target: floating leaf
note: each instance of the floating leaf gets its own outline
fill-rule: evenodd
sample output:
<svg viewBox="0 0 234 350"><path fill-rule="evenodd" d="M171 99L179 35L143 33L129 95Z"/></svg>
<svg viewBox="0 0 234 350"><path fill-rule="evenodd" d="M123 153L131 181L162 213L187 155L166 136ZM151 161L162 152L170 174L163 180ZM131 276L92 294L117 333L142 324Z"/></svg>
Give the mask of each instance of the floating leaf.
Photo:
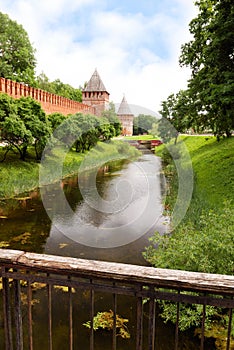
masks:
<svg viewBox="0 0 234 350"><path fill-rule="evenodd" d="M1 241L0 244L0 248L5 248L9 246L10 244L6 241Z"/></svg>
<svg viewBox="0 0 234 350"><path fill-rule="evenodd" d="M60 250L61 249L67 246L69 244L65 243L60 243L59 246Z"/></svg>
<svg viewBox="0 0 234 350"><path fill-rule="evenodd" d="M29 243L30 237L31 237L31 233L27 232L26 232L22 234L17 236L12 239L15 242L19 242L23 245Z"/></svg>
<svg viewBox="0 0 234 350"><path fill-rule="evenodd" d="M38 290L46 287L46 284L44 283L37 282L33 282L31 285L31 286L33 289L34 290Z"/></svg>
<svg viewBox="0 0 234 350"><path fill-rule="evenodd" d="M69 287L65 286L61 286L57 285L53 287L56 289L58 289L63 291L64 292L68 292L69 291ZM75 293L75 289L73 288L71 288L72 293Z"/></svg>

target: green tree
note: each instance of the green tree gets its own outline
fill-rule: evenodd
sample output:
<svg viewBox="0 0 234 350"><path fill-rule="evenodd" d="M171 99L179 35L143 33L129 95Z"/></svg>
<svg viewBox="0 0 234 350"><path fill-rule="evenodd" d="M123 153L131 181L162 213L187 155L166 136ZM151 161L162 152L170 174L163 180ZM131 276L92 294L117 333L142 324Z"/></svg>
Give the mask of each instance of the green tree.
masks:
<svg viewBox="0 0 234 350"><path fill-rule="evenodd" d="M5 118L10 116L11 115L16 115L17 113L17 109L16 104L14 99L7 94L3 93L0 93L0 122L3 122Z"/></svg>
<svg viewBox="0 0 234 350"><path fill-rule="evenodd" d="M3 160L5 160L5 157L9 150L13 149L13 148L17 150L19 152L21 160L25 160L27 149L29 144L32 144L33 140L32 134L31 133L26 127L23 121L16 115L9 115L0 123L1 133L1 139L7 144L5 156L4 156Z"/></svg>
<svg viewBox="0 0 234 350"><path fill-rule="evenodd" d="M234 107L234 101L233 99L234 91L234 4L231 0L199 0L195 2L199 10L198 16L190 22L190 31L193 36L192 40L182 46L182 53L180 59L181 65L191 66L192 71L192 75L188 85L190 94L193 98L193 109L197 112L196 121L198 126L204 128L211 128L213 132L218 138L223 135L230 136L234 126L234 119L233 115Z"/></svg>
<svg viewBox="0 0 234 350"><path fill-rule="evenodd" d="M114 125L110 123L108 119L103 117L99 117L97 123L98 121L97 127L99 134L99 138L100 140L105 141L110 140L114 135L115 137L115 130Z"/></svg>
<svg viewBox="0 0 234 350"><path fill-rule="evenodd" d="M37 159L40 159L41 154L52 131L50 124L47 117L45 113L42 109L40 103L39 103L30 97L23 97L17 100L16 99L17 109L17 115L23 122L26 128L31 134L33 138L33 144L35 148L36 156Z"/></svg>
<svg viewBox="0 0 234 350"><path fill-rule="evenodd" d="M14 21L10 19L8 15L0 13L0 24L1 22L0 31L0 76L6 78L11 79L15 81L19 81L33 85L35 81L35 69L36 65L35 52L31 44L27 33L21 25Z"/></svg>
<svg viewBox="0 0 234 350"><path fill-rule="evenodd" d="M4 161L8 152L13 149L17 149L19 153L22 160L25 160L28 142L29 143L33 141L31 133L27 130L22 120L18 117L17 113L17 109L16 100L6 94L1 93L0 96L0 137L1 141L5 143L6 147L5 146L6 151L2 160Z"/></svg>
<svg viewBox="0 0 234 350"><path fill-rule="evenodd" d="M61 124L63 123L61 122L64 122L67 118L66 116L58 112L54 112L56 113L53 113L49 115L48 114L48 119L50 123L51 127L53 131Z"/></svg>
<svg viewBox="0 0 234 350"><path fill-rule="evenodd" d="M41 89L57 95L62 96L75 101L82 102L82 93L81 89L79 89L75 88L68 84L63 83L60 79L57 79L52 82L49 81L49 79L43 71L38 77L37 75L36 81L37 87Z"/></svg>
<svg viewBox="0 0 234 350"><path fill-rule="evenodd" d="M133 123L133 127L134 135L148 133L150 129L152 129L153 122L154 124L156 120L157 119L153 116L149 115L139 114L138 116L134 118Z"/></svg>
<svg viewBox="0 0 234 350"><path fill-rule="evenodd" d="M48 77L46 75L43 71L36 77L36 86L39 88L48 92L54 93L54 91L52 91L51 84Z"/></svg>
<svg viewBox="0 0 234 350"><path fill-rule="evenodd" d="M152 129L149 130L149 132L152 136L157 137L159 134L158 125L158 121L156 121L156 122L152 124Z"/></svg>
<svg viewBox="0 0 234 350"><path fill-rule="evenodd" d="M6 142L6 153L3 160L8 152L15 149L20 153L20 159L25 160L28 147L34 145L37 159L39 159L43 149L52 130L52 129L44 111L42 109L40 104L30 97L23 97L19 99L14 99L6 94L0 94L0 128L1 132L0 135L1 141Z"/></svg>
<svg viewBox="0 0 234 350"><path fill-rule="evenodd" d="M103 110L102 117L103 117L107 119L109 121L110 125L114 127L114 134L112 131L112 136L110 137L118 136L120 135L122 130L122 126L120 121L118 117L117 116L115 109L115 106L113 102L110 102L109 105L109 109L104 111ZM111 129L113 129L112 127Z"/></svg>
<svg viewBox="0 0 234 350"><path fill-rule="evenodd" d="M76 142L76 151L79 152L83 152L87 150L89 150L98 142L100 135L100 130L98 130L98 127L99 123L98 118L92 115L89 115L77 114L77 126L81 129L81 133L79 137Z"/></svg>
<svg viewBox="0 0 234 350"><path fill-rule="evenodd" d="M76 89L71 86L71 85L61 82L60 79L57 79L50 83L50 86L51 92L64 97L80 102L82 102L82 93L80 89Z"/></svg>

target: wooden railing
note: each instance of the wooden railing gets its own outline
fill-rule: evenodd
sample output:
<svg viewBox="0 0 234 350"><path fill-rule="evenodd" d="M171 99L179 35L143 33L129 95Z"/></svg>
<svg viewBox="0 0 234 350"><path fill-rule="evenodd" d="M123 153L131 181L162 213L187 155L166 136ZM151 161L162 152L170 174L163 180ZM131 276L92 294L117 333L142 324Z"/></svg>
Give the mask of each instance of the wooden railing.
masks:
<svg viewBox="0 0 234 350"><path fill-rule="evenodd" d="M34 344L36 321L34 317L34 294L33 284L44 284L46 298L48 347L50 350L59 348L54 346L53 329L53 289L57 286L67 287L67 323L69 329L67 333L67 349L84 349L79 346L79 334L74 337L74 306L80 296L80 291L86 291L88 300L89 310L86 317L91 320L89 334L89 349L93 350L95 346L95 336L93 326L93 320L95 308L95 293L102 293L111 295L113 315L113 327L111 345L109 349L117 350L116 331L116 317L118 310L118 300L119 296L133 297L136 306L135 319L134 349L141 350L154 350L156 342L156 306L158 300L166 300L175 302L177 309L174 343L174 349L179 349L179 330L180 308L181 303L203 305L203 314L201 324L200 349L205 349L204 341L205 337L206 305L210 305L228 310L229 319L226 340L226 349L230 349L232 317L232 310L234 306L234 276L208 274L162 269L115 263L29 253L15 250L0 249L0 281L3 310L2 315L4 330L4 345L6 350L35 349ZM147 305L142 301L148 299ZM26 296L23 301L23 291ZM147 318L147 326L144 325Z"/></svg>

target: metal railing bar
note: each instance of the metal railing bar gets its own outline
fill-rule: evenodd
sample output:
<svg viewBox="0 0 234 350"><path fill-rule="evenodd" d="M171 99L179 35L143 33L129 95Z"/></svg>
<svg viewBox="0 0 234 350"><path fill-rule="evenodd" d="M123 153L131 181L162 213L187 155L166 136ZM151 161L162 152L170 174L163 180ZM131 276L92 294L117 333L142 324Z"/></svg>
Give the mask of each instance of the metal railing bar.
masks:
<svg viewBox="0 0 234 350"><path fill-rule="evenodd" d="M177 308L176 313L176 319L175 334L175 350L178 350L179 336L179 326L180 310L180 302L177 302L176 307ZM177 293L180 294L180 291Z"/></svg>
<svg viewBox="0 0 234 350"><path fill-rule="evenodd" d="M12 332L11 319L11 310L10 297L10 293L9 280L6 278L2 278L3 290L3 307L4 321L5 341L5 349L8 350L13 350Z"/></svg>
<svg viewBox="0 0 234 350"><path fill-rule="evenodd" d="M115 292L113 295L113 326L112 343L112 350L116 350L116 323L117 307L117 296ZM114 289L115 287L115 282L113 285Z"/></svg>
<svg viewBox="0 0 234 350"><path fill-rule="evenodd" d="M136 293L136 291L139 287L139 283L130 287L128 287L117 285L114 287L110 285L100 284L93 283L91 287L89 282L72 281L51 277L47 277L37 276L33 275L33 278L27 276L27 275L18 273L10 272L3 273L4 277L17 279L26 281L39 282L54 285L70 286L78 288L88 289L92 288L98 291L134 296ZM219 298L224 295L220 293L219 297L199 295L192 295L180 293L179 295L175 292L166 292L150 290L145 290L145 289L141 291L142 297L155 297L156 299L193 304L209 305L218 307L229 308L234 308L234 300L229 297L225 294L225 298Z"/></svg>
<svg viewBox="0 0 234 350"><path fill-rule="evenodd" d="M52 287L51 285L47 285L47 289L48 307L48 336L49 346L49 350L51 350L53 349L52 334Z"/></svg>
<svg viewBox="0 0 234 350"><path fill-rule="evenodd" d="M230 348L231 330L232 332L232 323L233 309L230 309L229 312L229 317L228 330L227 339L226 350L229 350Z"/></svg>
<svg viewBox="0 0 234 350"><path fill-rule="evenodd" d="M91 287L90 292L90 321L91 319L90 324L91 328L90 329L90 350L93 350L94 348L94 330L93 326L94 312L94 291ZM90 281L90 285L92 285L92 278Z"/></svg>
<svg viewBox="0 0 234 350"><path fill-rule="evenodd" d="M72 292L72 287L68 287L69 301L69 349L72 350L73 350L73 309Z"/></svg>
<svg viewBox="0 0 234 350"><path fill-rule="evenodd" d="M204 345L205 331L205 327L206 311L206 305L203 305L202 321L201 333L201 337L200 350L204 350Z"/></svg>
<svg viewBox="0 0 234 350"><path fill-rule="evenodd" d="M20 281L16 280L13 281L14 297L14 314L15 318L16 338L16 349L19 350L23 350L23 333L22 320L21 301L21 292Z"/></svg>
<svg viewBox="0 0 234 350"><path fill-rule="evenodd" d="M31 285L28 281L27 288L27 300L28 318L28 336L29 346L29 350L33 350L33 339L32 322L32 290Z"/></svg>
<svg viewBox="0 0 234 350"><path fill-rule="evenodd" d="M155 348L155 327L156 309L156 303L154 298L150 298L149 303L149 316L148 333L148 350L154 350Z"/></svg>
<svg viewBox="0 0 234 350"><path fill-rule="evenodd" d="M141 296L137 296L137 311L136 309L137 316L136 314L137 320L136 337L136 350L142 350L143 336L143 299ZM140 295L141 291L142 288L139 289L139 293Z"/></svg>

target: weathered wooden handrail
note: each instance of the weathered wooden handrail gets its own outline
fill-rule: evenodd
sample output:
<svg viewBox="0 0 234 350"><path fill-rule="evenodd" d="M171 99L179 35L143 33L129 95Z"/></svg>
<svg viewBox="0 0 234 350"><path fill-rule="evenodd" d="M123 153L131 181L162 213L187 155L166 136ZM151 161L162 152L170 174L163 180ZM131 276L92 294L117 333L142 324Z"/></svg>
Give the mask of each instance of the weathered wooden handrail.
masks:
<svg viewBox="0 0 234 350"><path fill-rule="evenodd" d="M14 350L12 336L15 334L15 342L19 350L23 350L23 331L21 309L21 289L27 288L29 348L33 350L32 299L32 286L34 282L44 283L47 287L49 317L48 322L48 339L49 348L53 350L52 341L52 286L68 286L69 298L69 339L70 345L69 349L73 349L73 323L72 288L88 290L90 294L90 320L94 315L94 293L98 292L108 293L113 295L114 324L112 349L116 350L116 325L117 295L132 296L136 301L136 350L143 350L143 299L147 297L149 301L148 318L148 350L153 350L155 346L155 321L157 300L165 300L177 303L178 312L175 332L175 349L178 349L179 313L179 303L199 304L203 305L203 312L200 350L204 348L204 342L206 311L206 305L210 305L229 309L229 322L227 337L226 349L230 349L232 316L232 310L234 306L234 276L199 273L175 270L161 269L150 267L81 259L59 256L30 253L22 251L4 249L0 249L0 281L3 287L3 302L5 337L5 349ZM94 349L94 333L91 326L90 337L90 349ZM16 309L14 319L12 323L12 309Z"/></svg>
<svg viewBox="0 0 234 350"><path fill-rule="evenodd" d="M51 255L30 253L16 250L0 249L0 266L17 265L17 268L32 269L53 273L78 275L87 278L96 278L109 279L119 281L130 281L148 285L152 285L163 288L180 290L182 289L197 292L202 292L225 295L234 295L234 276L228 275L210 274L193 272L178 270L162 269L144 266L126 264L91 260Z"/></svg>

